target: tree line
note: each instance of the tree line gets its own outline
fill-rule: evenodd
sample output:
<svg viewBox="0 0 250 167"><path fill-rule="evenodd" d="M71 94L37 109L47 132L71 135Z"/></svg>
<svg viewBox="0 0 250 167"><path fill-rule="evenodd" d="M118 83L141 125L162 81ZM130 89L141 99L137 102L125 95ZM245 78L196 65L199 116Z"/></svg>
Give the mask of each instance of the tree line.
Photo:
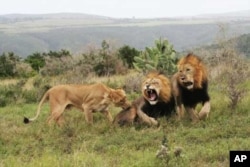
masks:
<svg viewBox="0 0 250 167"><path fill-rule="evenodd" d="M126 73L128 69L135 69L139 71L146 72L150 70L159 70L169 75L175 71L176 53L172 45L165 39L159 39L155 41L155 46L151 47L147 47L142 51L136 49L128 45L125 45L117 49L113 49L107 41L103 40L100 49L92 49L78 56L73 56L68 50L62 49L59 51L52 51L40 53L41 52L36 52L23 59L13 52L3 53L0 56L0 78L21 77L25 77L27 78L39 74L46 76L53 76L63 74L64 72L77 70L82 72L83 75L88 75L89 73L93 73L98 76L107 76Z"/></svg>
<svg viewBox="0 0 250 167"><path fill-rule="evenodd" d="M171 76L176 70L176 65L178 57L173 45L168 42L167 39L156 39L154 47L147 47L143 50L138 50L132 47L125 45L115 50L106 40L102 41L100 48L90 48L85 52L79 55L73 55L67 50L52 51L40 53L38 52L32 54L23 59L12 52L0 54L0 78L19 78L17 84L5 85L0 85L0 107L10 103L27 102L35 102L40 98L42 93L50 86L48 81L54 76L59 75L66 79L63 83L80 83L89 76L111 76L117 74L126 74L130 69L139 71L139 74L144 74L153 70L161 71L166 75ZM212 88L223 92L228 98L230 108L235 109L246 95L249 90L249 79L250 75L249 60L243 54L239 52L234 42L228 42L222 41L216 48L196 50L197 55L201 55L206 63L209 70L209 77ZM124 85L127 92L140 92L138 76L127 78ZM29 77L36 76L33 83L35 89L27 90L19 89L24 86ZM108 85L115 87L115 85Z"/></svg>

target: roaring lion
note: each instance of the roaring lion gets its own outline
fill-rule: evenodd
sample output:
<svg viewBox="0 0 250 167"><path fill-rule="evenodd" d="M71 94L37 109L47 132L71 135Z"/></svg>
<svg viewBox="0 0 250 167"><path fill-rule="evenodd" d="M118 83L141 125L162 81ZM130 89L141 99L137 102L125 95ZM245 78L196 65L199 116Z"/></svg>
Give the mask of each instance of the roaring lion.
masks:
<svg viewBox="0 0 250 167"><path fill-rule="evenodd" d="M158 72L153 72L148 74L142 84L142 96L134 101L131 106L130 108L123 110L115 116L114 123L117 123L121 125L127 124L131 124L135 122L143 122L149 125L157 125L159 124L156 118L163 116L165 116L171 114L174 109L174 99L171 92L171 84L168 78L166 77L162 74Z"/></svg>
<svg viewBox="0 0 250 167"><path fill-rule="evenodd" d="M208 115L210 111L210 98L208 94L208 83L207 72L205 66L201 60L201 59L196 56L192 54L188 54L188 55L180 59L177 64L178 72L172 76L172 82L173 94L175 98L177 109L177 114L179 118L179 119L183 117L184 113L183 104L190 117L193 121L195 121L208 117ZM202 103L202 107L200 112L198 114L195 110L196 106L198 103Z"/></svg>
<svg viewBox="0 0 250 167"><path fill-rule="evenodd" d="M49 99L50 108L51 114L48 118L48 123L54 120L58 125L62 125L63 121L62 115L65 109L75 107L79 109L84 112L86 121L91 124L93 123L93 112L99 111L105 115L111 123L113 121L112 116L108 110L109 105L112 103L116 106L125 109L129 107L130 103L127 101L125 92L121 89L112 89L100 83L96 84L84 85L61 85L55 86L51 88L45 93L38 106L37 112L35 117L30 119L24 117L24 123L28 123L37 119L40 113L41 107L44 102Z"/></svg>

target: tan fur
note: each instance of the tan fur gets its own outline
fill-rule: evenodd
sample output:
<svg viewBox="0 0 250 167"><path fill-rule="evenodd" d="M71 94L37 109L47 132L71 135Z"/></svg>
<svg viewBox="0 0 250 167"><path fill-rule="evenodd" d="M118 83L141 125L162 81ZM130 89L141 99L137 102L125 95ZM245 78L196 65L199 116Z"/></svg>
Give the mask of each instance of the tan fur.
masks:
<svg viewBox="0 0 250 167"><path fill-rule="evenodd" d="M183 75L187 77L187 80L189 77L194 80L194 88L202 88L202 82L206 80L207 80L207 72L205 66L200 59L196 56L192 54L188 54L187 56L180 59L177 64L179 81L178 81L181 85L182 83L180 80L180 76ZM187 69L190 69L190 71L187 71Z"/></svg>
<svg viewBox="0 0 250 167"><path fill-rule="evenodd" d="M115 116L114 121L113 123L122 125L129 124L133 124L135 119L137 115L137 106L139 106L142 101L144 101L143 97L139 98L134 101L133 102L130 108L125 109L120 112Z"/></svg>
<svg viewBox="0 0 250 167"><path fill-rule="evenodd" d="M130 103L127 101L125 92L121 89L112 89L100 83L89 85L61 85L55 86L48 90L44 95L38 106L37 113L35 117L30 119L25 118L24 122L27 123L36 119L37 119L40 113L41 107L45 100L49 99L50 108L51 114L48 118L48 123L50 123L54 120L57 124L61 125L63 122L62 114L66 108L71 107L75 107L84 112L86 121L91 124L93 123L93 112L99 111L103 113L107 117L110 122L112 122L112 116L108 110L108 108L111 103L115 104L115 106L124 108L124 109L130 106Z"/></svg>
<svg viewBox="0 0 250 167"><path fill-rule="evenodd" d="M117 114L117 115L114 122L122 124L122 125L127 123L132 124L135 120L137 117L137 121L147 123L145 124L152 125L159 125L158 121L154 118L149 116L143 111L141 109L145 104L145 99L150 103L147 105L157 105L158 102L163 102L167 103L170 101L171 95L171 84L167 77L166 77L162 74L157 73L159 72L152 72L147 75L144 80L141 86L142 96L134 101L130 109L124 110ZM149 94L147 93L148 89L154 89L156 94L157 94L157 98L154 100L151 99Z"/></svg>
<svg viewBox="0 0 250 167"><path fill-rule="evenodd" d="M136 118L137 118L138 123L144 123L151 126L155 126L159 124L157 120L155 118L147 116L142 110L141 112L141 108L145 103L144 99L145 98L141 97L137 99L136 99L132 104L130 108L123 110L117 114L114 120L114 123L117 124L123 125L130 124L130 125L134 123Z"/></svg>
<svg viewBox="0 0 250 167"><path fill-rule="evenodd" d="M197 120L206 118L208 115L210 111L210 106L209 97L207 93L207 88L203 88L204 82L207 86L207 72L205 66L202 62L201 59L196 56L192 54L188 54L188 55L180 59L178 63L177 62L178 72L172 76L172 83L173 95L174 95L177 107L177 112L179 119L183 117L184 113L183 104L183 99L191 98L196 100L195 104L188 104L184 105L184 106L190 117L193 121L197 121ZM196 105L201 102L204 104L200 112L198 114L195 110ZM199 94L203 99L204 96L206 100L198 99L197 98L197 92L203 92ZM189 97L185 97L185 96L182 91L185 90L187 96L187 93Z"/></svg>
<svg viewBox="0 0 250 167"><path fill-rule="evenodd" d="M170 102L169 101L171 97L171 84L167 77L166 78L163 74L159 74L158 72L152 72L148 74L144 80L141 87L142 89L142 93L145 99L149 101L150 103L150 99L148 97L147 92L146 94L147 87L151 88L156 90L159 97L159 101L168 102Z"/></svg>

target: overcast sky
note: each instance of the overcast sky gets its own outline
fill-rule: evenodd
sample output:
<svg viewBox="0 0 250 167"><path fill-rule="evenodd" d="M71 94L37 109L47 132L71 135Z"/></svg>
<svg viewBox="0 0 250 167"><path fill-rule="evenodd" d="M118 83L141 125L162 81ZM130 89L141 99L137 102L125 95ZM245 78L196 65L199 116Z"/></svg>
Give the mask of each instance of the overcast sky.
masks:
<svg viewBox="0 0 250 167"><path fill-rule="evenodd" d="M94 14L97 15L106 16L118 18L129 18L133 17L138 18L171 17L182 16L191 16L203 14L220 13L230 12L237 11L246 10L250 10L250 0L1 0L0 5L0 15L17 13L20 14L34 14L57 13L65 12L76 13Z"/></svg>

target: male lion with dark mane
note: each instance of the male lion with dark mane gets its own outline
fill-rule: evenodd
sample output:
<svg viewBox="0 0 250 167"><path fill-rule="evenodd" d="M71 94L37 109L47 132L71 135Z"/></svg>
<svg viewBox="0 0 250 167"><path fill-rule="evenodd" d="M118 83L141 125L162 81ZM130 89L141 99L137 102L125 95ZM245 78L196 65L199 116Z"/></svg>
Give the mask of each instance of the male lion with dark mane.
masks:
<svg viewBox="0 0 250 167"><path fill-rule="evenodd" d="M157 125L159 124L156 118L163 116L165 116L171 114L174 109L174 99L171 92L171 84L168 78L166 77L162 74L158 72L153 72L148 74L142 84L142 96L133 102L131 107L127 109L123 110L119 113L117 115L114 120L114 123L117 123L121 125L127 124L131 124L135 122L143 122L149 125Z"/></svg>
<svg viewBox="0 0 250 167"><path fill-rule="evenodd" d="M200 58L192 54L188 54L188 55L180 59L177 64L178 71L172 78L173 95L174 95L177 107L177 112L179 119L183 117L184 113L183 105L193 121L198 121L196 120L207 118L210 111L210 98L208 94L208 82L206 69ZM202 107L200 112L198 114L195 110L196 106L198 103L202 103Z"/></svg>
<svg viewBox="0 0 250 167"><path fill-rule="evenodd" d="M49 99L50 108L51 114L48 118L48 123L50 123L54 120L58 125L62 125L63 121L62 115L65 109L68 108L75 107L79 109L84 112L86 121L91 124L93 123L93 112L99 111L105 115L111 123L113 121L112 116L108 110L109 105L112 103L116 106L125 109L129 107L130 103L127 101L125 92L121 89L112 89L100 83L96 84L86 85L61 85L55 86L48 90L44 95L38 106L37 112L35 117L30 119L24 117L24 123L28 123L37 119L40 113L41 107L44 102Z"/></svg>

